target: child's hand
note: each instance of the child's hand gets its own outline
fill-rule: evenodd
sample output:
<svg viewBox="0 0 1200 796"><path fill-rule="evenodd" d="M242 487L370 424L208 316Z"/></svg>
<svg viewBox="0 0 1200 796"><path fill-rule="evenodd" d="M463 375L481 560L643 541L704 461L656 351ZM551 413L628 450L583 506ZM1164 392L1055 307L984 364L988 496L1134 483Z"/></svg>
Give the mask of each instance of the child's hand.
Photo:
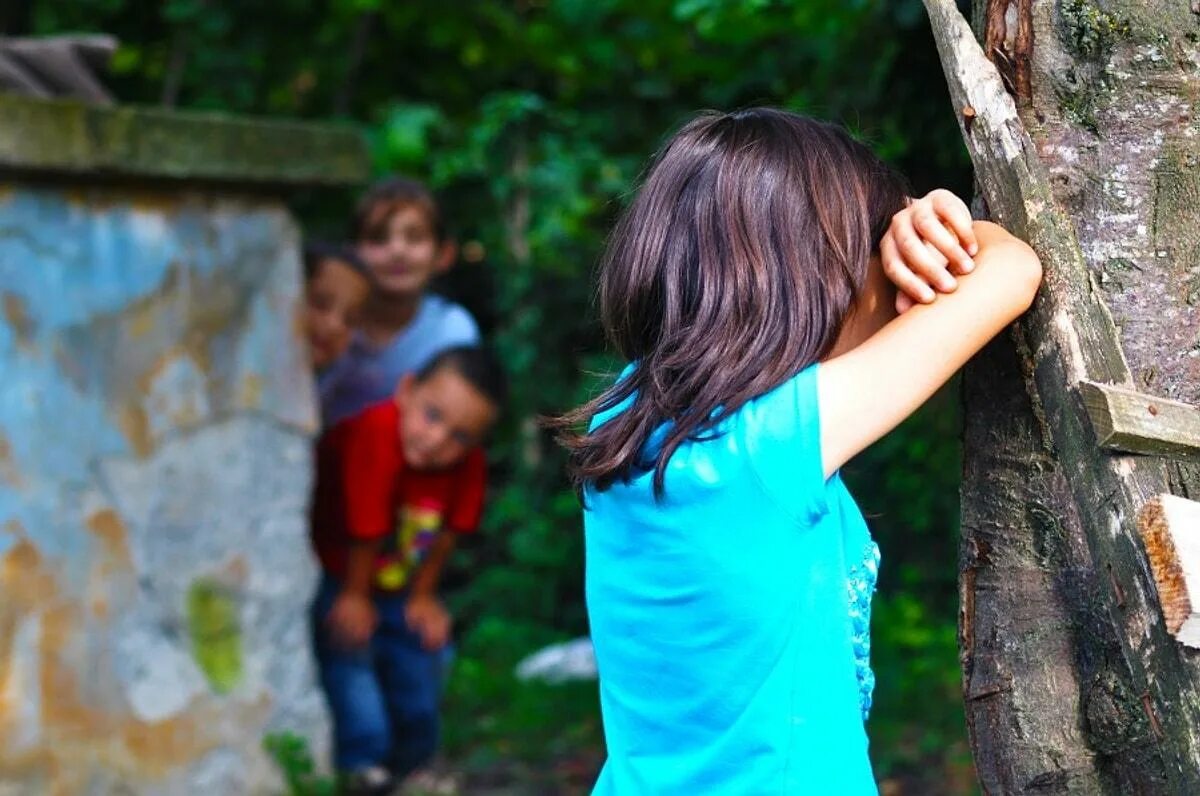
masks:
<svg viewBox="0 0 1200 796"><path fill-rule="evenodd" d="M376 610L370 598L355 592L342 591L337 597L325 618L325 622L336 642L348 648L365 647L374 632L378 619Z"/></svg>
<svg viewBox="0 0 1200 796"><path fill-rule="evenodd" d="M974 266L971 257L979 251L969 210L963 201L947 190L937 189L920 199L912 200L906 208L895 215L880 244L880 251L884 272L897 287L896 309L900 314L912 307L914 302L931 303L936 297L934 290L945 293L952 292L957 286L954 274L962 275L970 272Z"/></svg>
<svg viewBox="0 0 1200 796"><path fill-rule="evenodd" d="M419 635L426 650L434 651L443 648L450 639L451 618L444 606L436 597L429 595L416 595L410 597L405 607L405 617L409 628Z"/></svg>

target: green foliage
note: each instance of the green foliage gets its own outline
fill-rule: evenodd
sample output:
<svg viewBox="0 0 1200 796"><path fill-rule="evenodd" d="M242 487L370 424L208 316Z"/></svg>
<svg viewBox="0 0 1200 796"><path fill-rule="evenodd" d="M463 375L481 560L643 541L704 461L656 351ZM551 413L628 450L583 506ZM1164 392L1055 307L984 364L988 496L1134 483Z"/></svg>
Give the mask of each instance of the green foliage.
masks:
<svg viewBox="0 0 1200 796"><path fill-rule="evenodd" d="M304 737L288 732L268 734L263 740L263 749L273 761L284 780L288 796L333 796L337 791L336 782L333 778L319 775L307 741Z"/></svg>
<svg viewBox="0 0 1200 796"><path fill-rule="evenodd" d="M603 745L597 710L597 690L595 682L572 682L553 685L535 681L521 682L513 674L515 666L529 651L565 639L540 622L515 622L490 617L478 623L463 642L447 692L447 710L453 715L474 717L472 722L447 723L444 737L450 754L477 764L503 759L531 762L568 756L580 750L597 750Z"/></svg>
<svg viewBox="0 0 1200 796"><path fill-rule="evenodd" d="M541 744L598 744L594 689L518 685L509 674L517 658L542 644L585 632L579 506L562 478L563 457L535 422L592 396L619 365L606 353L592 312L592 269L612 220L632 191L640 168L669 131L700 108L774 104L843 121L909 174L918 193L940 184L968 193L965 159L919 0L515 0L511 2L245 0L238 3L174 0L153 7L129 0L33 0L25 22L31 31L104 30L122 38L111 84L127 100L313 118L348 117L364 126L380 173L398 169L429 180L444 196L453 231L464 244L464 260L442 285L475 312L505 359L515 388L510 412L492 447L496 479L485 529L450 573L463 650L449 693L448 743L455 754L536 755ZM879 691L871 729L880 775L953 765L964 741L953 640L957 519L957 406L945 397L872 452L847 475L873 521L884 557L874 645ZM297 198L309 226L326 235L343 230L347 197Z"/></svg>

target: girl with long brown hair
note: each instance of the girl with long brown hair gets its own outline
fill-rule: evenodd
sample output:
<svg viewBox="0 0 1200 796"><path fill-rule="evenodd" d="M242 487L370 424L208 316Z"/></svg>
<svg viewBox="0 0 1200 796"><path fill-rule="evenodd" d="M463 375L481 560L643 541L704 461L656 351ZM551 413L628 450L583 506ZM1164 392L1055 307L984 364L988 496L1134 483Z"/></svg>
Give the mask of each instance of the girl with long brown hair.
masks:
<svg viewBox="0 0 1200 796"><path fill-rule="evenodd" d="M867 659L869 604L879 551L837 471L845 462L907 417L984 344L1030 305L1041 278L1040 265L1030 249L995 225L971 221L964 205L943 191L910 203L903 180L839 127L778 110L752 109L729 114L703 114L667 141L611 237L599 276L600 312L609 340L629 365L601 396L557 421L585 507L587 603L599 670L608 757L596 794L873 794L864 724L873 680Z"/></svg>

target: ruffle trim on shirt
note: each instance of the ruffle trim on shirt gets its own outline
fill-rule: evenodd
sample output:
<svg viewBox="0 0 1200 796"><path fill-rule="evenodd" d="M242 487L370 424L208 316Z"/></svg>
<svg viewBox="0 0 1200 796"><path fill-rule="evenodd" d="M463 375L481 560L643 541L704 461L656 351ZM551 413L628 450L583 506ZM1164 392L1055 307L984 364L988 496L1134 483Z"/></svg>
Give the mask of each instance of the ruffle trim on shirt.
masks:
<svg viewBox="0 0 1200 796"><path fill-rule="evenodd" d="M848 592L854 657L860 695L860 703L863 721L867 719L871 708L875 677L870 666L870 617L872 596L874 592L881 558L878 546L872 540L865 548L862 562L850 568L848 582Z"/></svg>

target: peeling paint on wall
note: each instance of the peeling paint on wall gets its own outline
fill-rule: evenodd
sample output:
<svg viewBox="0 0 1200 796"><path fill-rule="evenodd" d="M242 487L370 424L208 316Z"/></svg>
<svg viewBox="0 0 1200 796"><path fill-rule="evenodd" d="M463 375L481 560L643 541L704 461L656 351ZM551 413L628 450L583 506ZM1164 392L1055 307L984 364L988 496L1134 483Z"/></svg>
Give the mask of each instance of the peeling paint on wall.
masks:
<svg viewBox="0 0 1200 796"><path fill-rule="evenodd" d="M299 290L298 234L286 212L275 202L146 190L0 185L0 482L0 793L11 787L22 793L243 793L270 787L273 775L260 750L264 733L284 729L310 734L319 748L326 720L309 661L305 613L316 575L306 544L305 520L314 414L311 382L292 320Z"/></svg>

